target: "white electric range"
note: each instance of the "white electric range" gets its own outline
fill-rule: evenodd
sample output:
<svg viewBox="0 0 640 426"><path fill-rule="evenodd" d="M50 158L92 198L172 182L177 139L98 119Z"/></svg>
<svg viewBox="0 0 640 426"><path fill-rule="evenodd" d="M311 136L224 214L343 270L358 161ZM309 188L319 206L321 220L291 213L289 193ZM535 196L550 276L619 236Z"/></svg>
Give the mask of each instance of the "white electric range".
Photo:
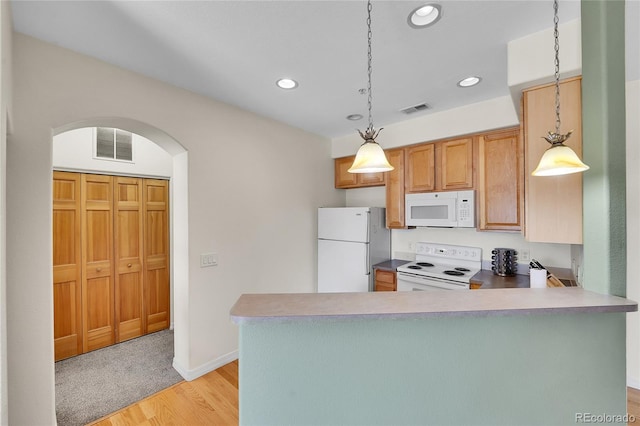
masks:
<svg viewBox="0 0 640 426"><path fill-rule="evenodd" d="M433 243L419 242L416 246L416 260L401 266L397 268L397 291L457 290L468 289L471 277L481 270L482 260L482 248Z"/></svg>

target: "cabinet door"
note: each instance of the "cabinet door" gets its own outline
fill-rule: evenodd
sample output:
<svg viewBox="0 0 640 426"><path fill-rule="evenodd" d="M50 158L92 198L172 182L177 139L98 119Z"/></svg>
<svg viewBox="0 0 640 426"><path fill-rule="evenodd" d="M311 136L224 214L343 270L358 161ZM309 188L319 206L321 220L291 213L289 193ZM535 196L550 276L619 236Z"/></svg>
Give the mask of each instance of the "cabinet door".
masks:
<svg viewBox="0 0 640 426"><path fill-rule="evenodd" d="M339 158L335 159L335 188L352 188L358 186L357 176L359 175L353 173L349 173L348 170L351 166L355 157L352 156L350 157Z"/></svg>
<svg viewBox="0 0 640 426"><path fill-rule="evenodd" d="M335 188L350 188L374 186L380 186L384 185L385 181L384 173L380 172L376 173L349 173L348 170L353 163L355 156L352 156L335 159Z"/></svg>
<svg viewBox="0 0 640 426"><path fill-rule="evenodd" d="M144 286L146 302L146 324L148 333L168 328L170 324L170 295L169 272L169 239L168 234L169 230L168 221L169 214L168 191L168 182L164 180L145 179L143 185L144 215L144 263L145 267L144 278Z"/></svg>
<svg viewBox="0 0 640 426"><path fill-rule="evenodd" d="M54 311L54 341L55 361L73 356L82 353L81 277L82 266L81 247L81 184L80 175L75 173L53 172L53 289Z"/></svg>
<svg viewBox="0 0 640 426"><path fill-rule="evenodd" d="M396 291L396 273L391 271L387 271L376 269L375 274L375 291Z"/></svg>
<svg viewBox="0 0 640 426"><path fill-rule="evenodd" d="M83 333L83 352L94 350L115 343L114 316L113 252L113 180L112 176L92 175L82 175L82 215L83 231L82 235L83 247L82 289Z"/></svg>
<svg viewBox="0 0 640 426"><path fill-rule="evenodd" d="M114 231L115 253L115 307L117 330L116 341L119 342L143 335L145 330L144 323L143 300L143 220L142 197L142 179L137 178L115 177L115 227Z"/></svg>
<svg viewBox="0 0 640 426"><path fill-rule="evenodd" d="M531 176L545 150L550 146L542 137L555 130L555 85L546 85L523 92L523 118L526 159L525 174L526 178L525 215L525 237L528 241L573 244L582 244L582 173L577 173L561 176L536 177ZM579 77L561 82L560 89L561 117L561 133L573 132L565 144L573 149L582 158L581 89L581 81Z"/></svg>
<svg viewBox="0 0 640 426"><path fill-rule="evenodd" d="M401 148L386 151L387 158L390 163L395 169L386 173L386 224L387 228L405 228L405 183L404 160L405 151Z"/></svg>
<svg viewBox="0 0 640 426"><path fill-rule="evenodd" d="M406 188L406 192L418 192L431 191L435 189L435 144L431 143L406 148L406 165L405 170Z"/></svg>
<svg viewBox="0 0 640 426"><path fill-rule="evenodd" d="M507 131L478 136L479 148L479 181L478 185L479 205L479 229L484 230L521 230L522 226L523 185L522 152L518 128Z"/></svg>
<svg viewBox="0 0 640 426"><path fill-rule="evenodd" d="M442 142L441 145L441 175L442 189L447 190L473 188L473 138L466 138L464 139Z"/></svg>

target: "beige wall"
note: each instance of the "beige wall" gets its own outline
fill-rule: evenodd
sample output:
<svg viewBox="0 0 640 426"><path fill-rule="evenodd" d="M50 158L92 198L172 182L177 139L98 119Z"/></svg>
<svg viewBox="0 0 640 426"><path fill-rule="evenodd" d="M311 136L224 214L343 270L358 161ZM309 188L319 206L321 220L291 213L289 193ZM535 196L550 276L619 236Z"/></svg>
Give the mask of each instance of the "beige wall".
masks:
<svg viewBox="0 0 640 426"><path fill-rule="evenodd" d="M51 269L51 138L58 128L97 117L126 117L161 130L179 142L189 154L174 155L174 167L188 167L188 194L180 193L179 197L188 203L188 238L181 234L179 245L188 251L187 282L175 283L188 301L174 312L176 331L186 335L175 339L184 345L176 350L176 358L187 372L198 373L237 351L237 328L228 320L229 309L241 293L314 291L316 271L316 208L321 205L343 203L343 194L333 189L333 173L330 141L255 115L114 67L19 34L14 34L14 58L15 126L8 145L8 234L8 320L13 326L8 329L10 413L10 424L51 424L54 417ZM219 267L199 269L199 253L218 252Z"/></svg>
<svg viewBox="0 0 640 426"><path fill-rule="evenodd" d="M4 1L0 2L0 55L1 59L0 74L0 425L8 425L8 394L7 385L8 381L7 356L6 285L6 147L6 139L11 109L11 95L12 89L11 85L12 59L11 51L12 41L12 33L11 12L9 2Z"/></svg>

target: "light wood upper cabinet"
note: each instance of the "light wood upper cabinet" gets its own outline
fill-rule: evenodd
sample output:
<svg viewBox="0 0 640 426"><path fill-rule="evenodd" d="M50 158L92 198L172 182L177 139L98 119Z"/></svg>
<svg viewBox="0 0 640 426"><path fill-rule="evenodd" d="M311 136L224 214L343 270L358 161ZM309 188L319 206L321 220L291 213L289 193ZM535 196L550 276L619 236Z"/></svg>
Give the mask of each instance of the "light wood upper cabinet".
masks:
<svg viewBox="0 0 640 426"><path fill-rule="evenodd" d="M431 143L413 146L406 148L406 164L405 169L406 189L406 193L417 192L431 191L435 189L435 144Z"/></svg>
<svg viewBox="0 0 640 426"><path fill-rule="evenodd" d="M509 129L478 136L478 224L480 230L497 230L518 231L522 229L523 211L523 154L519 128Z"/></svg>
<svg viewBox="0 0 640 426"><path fill-rule="evenodd" d="M355 156L349 156L335 159L335 188L341 189L362 187L375 186L383 186L385 183L385 178L384 173L349 173L348 170L353 163Z"/></svg>
<svg viewBox="0 0 640 426"><path fill-rule="evenodd" d="M542 137L555 130L555 86L551 84L530 89L523 92L523 126L525 149L526 204L525 209L525 237L528 241L573 244L582 244L582 173L559 176L537 177L531 176L545 150L550 146ZM581 78L574 78L563 81L560 86L561 122L560 133L566 133L573 129L572 136L564 143L573 149L582 158L581 89Z"/></svg>
<svg viewBox="0 0 640 426"><path fill-rule="evenodd" d="M440 164L441 176L441 189L446 190L469 189L473 188L473 138L465 138L463 139L447 141L441 143L441 160Z"/></svg>
<svg viewBox="0 0 640 426"><path fill-rule="evenodd" d="M405 173L404 169L405 153L405 149L399 148L386 151L387 159L395 169L386 173L386 224L387 228L405 228L405 202L404 198L405 192Z"/></svg>

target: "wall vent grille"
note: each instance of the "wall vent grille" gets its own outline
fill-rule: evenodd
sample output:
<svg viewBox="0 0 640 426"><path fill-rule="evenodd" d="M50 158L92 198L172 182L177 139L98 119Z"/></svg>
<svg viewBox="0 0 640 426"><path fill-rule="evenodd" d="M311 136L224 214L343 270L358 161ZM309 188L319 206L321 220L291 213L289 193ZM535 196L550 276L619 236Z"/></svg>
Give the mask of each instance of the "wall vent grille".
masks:
<svg viewBox="0 0 640 426"><path fill-rule="evenodd" d="M405 108L401 110L400 111L406 114L411 114L413 113L430 109L429 105L425 103L420 104Z"/></svg>
<svg viewBox="0 0 640 426"><path fill-rule="evenodd" d="M103 159L110 159L133 162L132 133L119 129L103 127L98 127L96 130L95 157Z"/></svg>

